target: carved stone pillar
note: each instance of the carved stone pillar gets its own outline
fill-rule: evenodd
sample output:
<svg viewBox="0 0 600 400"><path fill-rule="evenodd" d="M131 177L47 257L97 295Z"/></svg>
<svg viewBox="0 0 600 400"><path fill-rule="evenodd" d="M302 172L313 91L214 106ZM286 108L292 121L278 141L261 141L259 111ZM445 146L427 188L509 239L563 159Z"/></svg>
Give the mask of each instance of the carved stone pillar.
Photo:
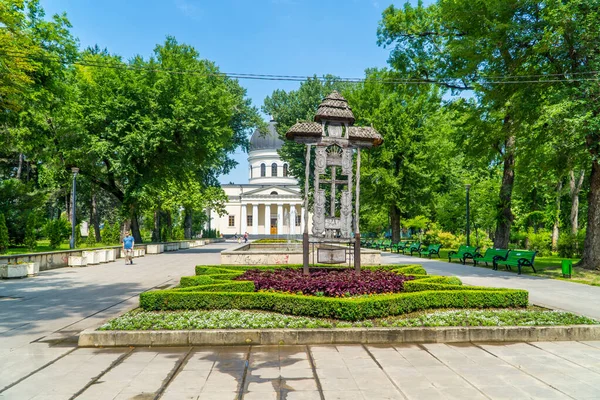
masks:
<svg viewBox="0 0 600 400"><path fill-rule="evenodd" d="M252 219L252 231L253 235L257 235L258 233L258 228L259 220L258 222L259 215L258 208L258 204L253 204Z"/></svg>
<svg viewBox="0 0 600 400"><path fill-rule="evenodd" d="M265 204L265 230L264 234L267 235L271 234L270 233L271 215L271 205L269 204Z"/></svg>

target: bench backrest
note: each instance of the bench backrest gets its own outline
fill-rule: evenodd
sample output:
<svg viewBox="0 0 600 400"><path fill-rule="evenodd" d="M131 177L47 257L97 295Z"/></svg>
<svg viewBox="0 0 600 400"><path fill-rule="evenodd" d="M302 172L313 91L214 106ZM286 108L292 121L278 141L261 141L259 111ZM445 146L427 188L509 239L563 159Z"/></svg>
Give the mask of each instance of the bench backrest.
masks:
<svg viewBox="0 0 600 400"><path fill-rule="evenodd" d="M458 250L457 253L460 254L469 253L473 254L476 252L477 248L473 246L471 246L461 245Z"/></svg>
<svg viewBox="0 0 600 400"><path fill-rule="evenodd" d="M429 251L430 250L439 251L440 247L441 249L441 244L431 244L429 245L427 250Z"/></svg>
<svg viewBox="0 0 600 400"><path fill-rule="evenodd" d="M531 262L533 263L535 256L537 252L536 251L522 250L510 250L507 261L508 260L518 260L522 258L526 259Z"/></svg>
<svg viewBox="0 0 600 400"><path fill-rule="evenodd" d="M411 250L412 248L417 249L419 248L421 244L419 243L421 242L415 242L410 245Z"/></svg>
<svg viewBox="0 0 600 400"><path fill-rule="evenodd" d="M486 258L488 257L499 256L505 259L508 253L510 251L506 249L498 249L488 248L485 253L484 257Z"/></svg>

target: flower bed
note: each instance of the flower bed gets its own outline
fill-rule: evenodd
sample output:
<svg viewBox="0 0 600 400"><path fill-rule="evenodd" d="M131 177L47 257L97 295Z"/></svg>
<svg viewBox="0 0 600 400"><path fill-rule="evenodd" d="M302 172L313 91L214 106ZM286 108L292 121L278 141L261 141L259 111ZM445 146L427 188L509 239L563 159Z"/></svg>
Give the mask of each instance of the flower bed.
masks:
<svg viewBox="0 0 600 400"><path fill-rule="evenodd" d="M328 328L410 327L457 326L545 326L568 325L598 325L600 321L566 312L531 308L525 309L476 310L437 310L422 312L418 315L398 316L352 322L321 318L300 317L268 312L232 310L155 311L134 310L109 321L101 326L98 330L181 330L204 329L262 329L289 328L293 329Z"/></svg>
<svg viewBox="0 0 600 400"><path fill-rule="evenodd" d="M528 292L523 290L469 286L465 288L457 277L428 276L421 266L387 266L386 269L397 274L411 274L415 279L404 281L404 292L387 294L375 294L353 297L330 297L288 293L266 292L257 292L253 281L232 280L248 269L276 270L281 268L273 267L233 267L219 266L196 266L198 276L181 278L181 288L145 292L140 295L140 307L146 311L161 310L243 309L248 310L262 310L303 316L332 318L353 321L405 314L410 312L435 308L493 308L524 307L528 306Z"/></svg>
<svg viewBox="0 0 600 400"><path fill-rule="evenodd" d="M303 275L303 270L296 268L286 268L271 271L267 270L253 269L247 271L234 279L254 282L256 290L270 290L308 295L318 295L330 297L344 297L368 294L395 293L403 291L405 281L414 279L414 277L385 270L361 270L358 274L354 269L344 268L311 268L308 276Z"/></svg>

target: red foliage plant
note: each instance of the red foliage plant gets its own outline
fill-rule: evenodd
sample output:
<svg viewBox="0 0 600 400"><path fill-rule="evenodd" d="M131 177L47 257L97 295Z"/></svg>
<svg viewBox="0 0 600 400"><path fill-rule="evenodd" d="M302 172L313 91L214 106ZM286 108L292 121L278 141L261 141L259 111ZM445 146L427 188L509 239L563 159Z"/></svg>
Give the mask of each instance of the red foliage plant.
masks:
<svg viewBox="0 0 600 400"><path fill-rule="evenodd" d="M304 276L302 269L286 268L272 271L256 270L248 270L235 279L253 281L257 291L264 290L270 290L294 293L301 293L305 295L319 295L333 297L353 296L370 294L395 293L403 291L403 282L414 279L414 277L383 270L363 270L358 273L354 270L349 268L311 268L308 276Z"/></svg>

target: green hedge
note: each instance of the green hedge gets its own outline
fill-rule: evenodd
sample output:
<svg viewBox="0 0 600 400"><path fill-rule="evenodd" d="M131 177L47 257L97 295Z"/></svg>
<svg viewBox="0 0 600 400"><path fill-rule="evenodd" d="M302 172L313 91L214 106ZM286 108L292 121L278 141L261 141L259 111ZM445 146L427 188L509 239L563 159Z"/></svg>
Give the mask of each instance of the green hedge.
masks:
<svg viewBox="0 0 600 400"><path fill-rule="evenodd" d="M268 292L237 292L233 293L221 292L166 290L141 293L140 298L140 306L145 310L187 310L210 309L253 309L271 311L287 314L341 319L351 321L397 315L430 308L487 308L524 307L528 305L528 292L521 290L498 289L478 290L464 290L411 292L388 295L377 295L360 298L336 298L296 295Z"/></svg>
<svg viewBox="0 0 600 400"><path fill-rule="evenodd" d="M420 265L410 265L399 267L395 265L382 267L388 270L413 276L415 279L404 283L405 292L399 293L348 298L335 298L289 294L273 292L255 292L254 282L245 281L231 281L245 270L257 268L268 270L279 268L302 267L298 265L283 265L280 266L196 266L197 276L181 277L181 288L148 292L140 294L140 306L145 310L249 309L272 311L288 314L341 319L351 321L395 315L431 308L489 308L524 307L528 305L528 291L519 290L464 286L458 277L429 276Z"/></svg>

